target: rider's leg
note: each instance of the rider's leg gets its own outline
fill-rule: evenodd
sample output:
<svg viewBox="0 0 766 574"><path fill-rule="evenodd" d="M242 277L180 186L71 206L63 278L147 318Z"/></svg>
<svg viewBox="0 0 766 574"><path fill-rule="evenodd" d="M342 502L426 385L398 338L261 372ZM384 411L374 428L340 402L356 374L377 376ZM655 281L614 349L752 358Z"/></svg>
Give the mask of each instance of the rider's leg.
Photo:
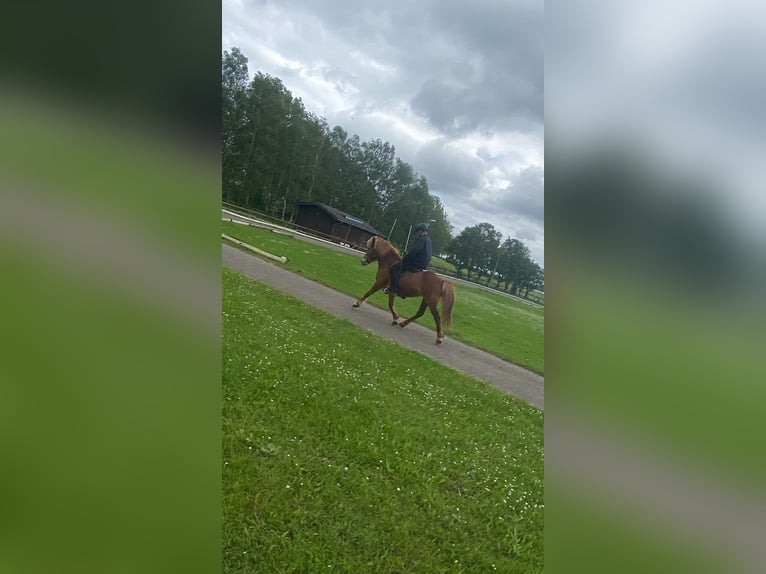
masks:
<svg viewBox="0 0 766 574"><path fill-rule="evenodd" d="M386 292L391 292L396 294L398 289L398 284L401 273L401 264L396 262L392 267L390 271L390 283L388 288L383 291Z"/></svg>

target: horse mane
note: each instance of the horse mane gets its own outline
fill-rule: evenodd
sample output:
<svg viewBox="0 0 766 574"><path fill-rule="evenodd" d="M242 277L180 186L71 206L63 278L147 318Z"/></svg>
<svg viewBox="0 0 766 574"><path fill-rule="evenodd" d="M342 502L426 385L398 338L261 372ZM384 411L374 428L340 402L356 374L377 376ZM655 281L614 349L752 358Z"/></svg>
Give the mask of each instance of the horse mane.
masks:
<svg viewBox="0 0 766 574"><path fill-rule="evenodd" d="M375 249L378 253L381 258L386 256L392 251L396 256L401 259L401 255L398 249L390 242L384 238L380 236L374 236L368 240L368 247L371 242L375 241Z"/></svg>
<svg viewBox="0 0 766 574"><path fill-rule="evenodd" d="M384 245L388 247L388 249L382 253L384 255L392 250L396 256L402 257L399 251L392 243L385 239L381 237L380 239L383 241Z"/></svg>

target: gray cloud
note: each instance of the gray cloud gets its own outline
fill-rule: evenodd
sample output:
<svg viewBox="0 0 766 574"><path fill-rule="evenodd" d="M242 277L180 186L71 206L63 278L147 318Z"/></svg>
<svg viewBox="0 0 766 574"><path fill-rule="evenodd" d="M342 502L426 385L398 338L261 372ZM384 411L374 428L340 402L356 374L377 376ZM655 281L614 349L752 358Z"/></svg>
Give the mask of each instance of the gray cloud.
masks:
<svg viewBox="0 0 766 574"><path fill-rule="evenodd" d="M511 79L503 84L502 78L488 78L482 82L484 93L475 84L451 84L443 80L435 79L428 79L411 102L413 109L428 118L434 126L449 134L458 135L478 129L490 127L523 131L531 130L542 121L542 100L535 92L533 87ZM506 94L502 97L497 96L502 93Z"/></svg>
<svg viewBox="0 0 766 574"><path fill-rule="evenodd" d="M381 4L367 1L355 3L353 11L343 4L326 0L308 2L290 0L277 3L260 3L276 10L278 6L289 15L301 53L324 52L332 43L316 47L328 35L338 37L360 52L374 54L384 61L392 63L398 74L379 86L383 95L411 91L410 102L414 110L430 120L435 127L449 133L461 133L479 128L527 130L543 122L543 2L529 2L436 0L414 3L399 0ZM360 84L375 84L374 80L359 77ZM336 54L342 63L350 54Z"/></svg>
<svg viewBox="0 0 766 574"><path fill-rule="evenodd" d="M451 47L446 58L439 58L439 53L434 53L434 62L419 91L412 101L413 108L427 117L439 128L449 133L460 133L481 128L527 130L543 123L543 4L518 2L466 2L451 0L439 3L435 18L442 41Z"/></svg>
<svg viewBox="0 0 766 574"><path fill-rule="evenodd" d="M437 191L450 195L458 195L479 187L481 176L485 169L485 165L478 157L471 155L457 147L448 145L449 141L445 139L431 141L421 147L412 164L421 173L433 174L428 178L430 188L433 193Z"/></svg>
<svg viewBox="0 0 766 574"><path fill-rule="evenodd" d="M541 166L529 166L513 176L507 193L497 197L497 201L493 202L499 211L506 211L517 214L542 225L544 220L544 172Z"/></svg>

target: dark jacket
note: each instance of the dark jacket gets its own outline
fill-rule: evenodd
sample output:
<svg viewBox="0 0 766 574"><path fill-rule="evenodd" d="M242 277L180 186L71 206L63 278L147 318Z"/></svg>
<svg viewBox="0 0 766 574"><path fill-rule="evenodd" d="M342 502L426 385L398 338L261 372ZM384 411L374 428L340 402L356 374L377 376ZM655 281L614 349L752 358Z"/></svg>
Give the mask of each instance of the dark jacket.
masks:
<svg viewBox="0 0 766 574"><path fill-rule="evenodd" d="M430 263L432 255L432 245L430 237L423 235L418 238L403 258L402 265L402 270L425 270Z"/></svg>

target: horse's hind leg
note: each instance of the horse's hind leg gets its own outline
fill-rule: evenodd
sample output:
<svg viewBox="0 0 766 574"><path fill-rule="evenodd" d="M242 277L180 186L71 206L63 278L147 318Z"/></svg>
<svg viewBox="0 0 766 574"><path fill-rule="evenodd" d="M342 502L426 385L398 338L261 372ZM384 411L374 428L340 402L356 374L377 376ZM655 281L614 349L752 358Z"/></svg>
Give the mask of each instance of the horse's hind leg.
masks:
<svg viewBox="0 0 766 574"><path fill-rule="evenodd" d="M431 312L435 321L436 326L437 334L436 344L441 344L444 339L444 335L441 328L441 320L440 315L437 308L437 303L433 303L428 305Z"/></svg>
<svg viewBox="0 0 766 574"><path fill-rule="evenodd" d="M425 300L423 300L416 314L398 325L403 328L413 321L421 317L424 313L427 306Z"/></svg>
<svg viewBox="0 0 766 574"><path fill-rule="evenodd" d="M399 316L396 311L394 306L395 300L395 296L393 293L389 293L389 308L392 314L392 325L398 325Z"/></svg>

